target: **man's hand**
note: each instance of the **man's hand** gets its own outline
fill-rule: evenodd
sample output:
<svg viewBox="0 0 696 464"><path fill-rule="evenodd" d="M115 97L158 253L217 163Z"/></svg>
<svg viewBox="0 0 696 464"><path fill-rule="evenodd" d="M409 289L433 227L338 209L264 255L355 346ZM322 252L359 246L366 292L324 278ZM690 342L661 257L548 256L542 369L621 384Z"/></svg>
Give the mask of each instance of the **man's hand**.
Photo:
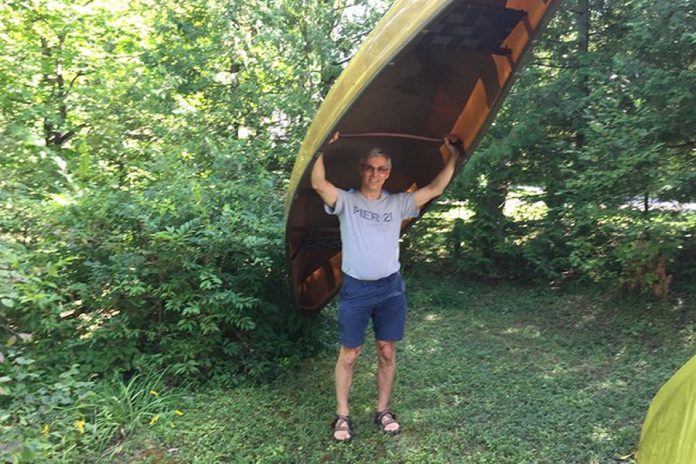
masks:
<svg viewBox="0 0 696 464"><path fill-rule="evenodd" d="M448 149L451 155L458 158L463 155L462 140L458 136L454 134L450 134L444 138L444 144Z"/></svg>
<svg viewBox="0 0 696 464"><path fill-rule="evenodd" d="M419 189L414 192L414 200L416 207L420 209L429 201L443 193L446 186L448 185L454 174L455 168L461 154L460 149L456 146L462 144L457 136L446 136L443 141L451 155L440 173L435 177L431 183Z"/></svg>
<svg viewBox="0 0 696 464"><path fill-rule="evenodd" d="M456 146L461 146L462 144L462 140L455 134L450 134L446 136L444 140L446 145L447 144L448 144Z"/></svg>

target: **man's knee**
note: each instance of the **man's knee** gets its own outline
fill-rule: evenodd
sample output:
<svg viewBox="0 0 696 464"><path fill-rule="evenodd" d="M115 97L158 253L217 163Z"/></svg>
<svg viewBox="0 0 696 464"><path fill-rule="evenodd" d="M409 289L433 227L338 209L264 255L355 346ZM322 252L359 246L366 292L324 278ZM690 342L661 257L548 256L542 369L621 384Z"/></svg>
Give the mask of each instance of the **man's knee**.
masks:
<svg viewBox="0 0 696 464"><path fill-rule="evenodd" d="M361 347L351 348L341 347L339 354L339 362L346 367L353 368L356 363L361 351Z"/></svg>
<svg viewBox="0 0 696 464"><path fill-rule="evenodd" d="M396 354L396 348L394 342L381 341L377 341L377 346L378 358L381 363L392 364L395 362Z"/></svg>

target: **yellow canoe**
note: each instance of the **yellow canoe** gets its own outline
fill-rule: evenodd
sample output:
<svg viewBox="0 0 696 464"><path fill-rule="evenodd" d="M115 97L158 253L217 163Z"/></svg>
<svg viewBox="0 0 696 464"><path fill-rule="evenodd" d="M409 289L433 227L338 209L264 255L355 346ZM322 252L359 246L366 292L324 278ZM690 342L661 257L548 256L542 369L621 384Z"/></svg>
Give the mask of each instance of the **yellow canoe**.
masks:
<svg viewBox="0 0 696 464"><path fill-rule="evenodd" d="M440 143L432 143L449 134L457 135L462 140L464 149L469 155L489 126L532 44L552 15L560 0L398 0L368 37L334 85L319 109L305 137L292 172L285 211L287 263L295 301L300 309L311 312L319 311L338 291L342 282L339 226L336 218L324 213L321 200L310 187L309 176L314 158L320 152L324 152L328 179L341 188L356 188L359 182L357 166L359 156L373 146L384 148L393 158L393 169L385 188L392 192L413 190L429 183L446 162L448 153ZM335 132L362 136L341 138L329 146L328 141ZM425 138L415 139L389 134L408 134Z"/></svg>
<svg viewBox="0 0 696 464"><path fill-rule="evenodd" d="M642 427L637 458L638 464L696 464L696 356L694 356L671 377L660 389L652 400Z"/></svg>

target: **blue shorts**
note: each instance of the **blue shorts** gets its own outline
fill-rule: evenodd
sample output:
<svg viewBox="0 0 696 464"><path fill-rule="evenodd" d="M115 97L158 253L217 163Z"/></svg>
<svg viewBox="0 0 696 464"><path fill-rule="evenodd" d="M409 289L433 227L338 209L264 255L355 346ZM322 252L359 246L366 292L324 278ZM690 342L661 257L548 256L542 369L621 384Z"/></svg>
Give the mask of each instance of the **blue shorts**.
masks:
<svg viewBox="0 0 696 464"><path fill-rule="evenodd" d="M387 277L373 281L367 281L356 279L344 273L343 278L343 284L339 294L340 298L338 317L341 346L349 348L355 348L363 345L366 330L370 319L372 319L376 341L397 341L403 339L407 310L405 287L400 273L397 272Z"/></svg>

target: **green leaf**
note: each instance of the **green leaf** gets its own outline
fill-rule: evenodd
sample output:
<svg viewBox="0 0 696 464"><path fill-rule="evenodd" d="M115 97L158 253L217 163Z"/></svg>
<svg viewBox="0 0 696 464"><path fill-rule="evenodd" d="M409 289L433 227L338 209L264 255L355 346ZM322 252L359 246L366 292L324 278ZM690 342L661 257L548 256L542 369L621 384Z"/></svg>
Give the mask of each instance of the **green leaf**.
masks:
<svg viewBox="0 0 696 464"><path fill-rule="evenodd" d="M15 362L20 365L30 365L34 363L35 361L32 359L31 359L24 357L19 357L15 359Z"/></svg>

